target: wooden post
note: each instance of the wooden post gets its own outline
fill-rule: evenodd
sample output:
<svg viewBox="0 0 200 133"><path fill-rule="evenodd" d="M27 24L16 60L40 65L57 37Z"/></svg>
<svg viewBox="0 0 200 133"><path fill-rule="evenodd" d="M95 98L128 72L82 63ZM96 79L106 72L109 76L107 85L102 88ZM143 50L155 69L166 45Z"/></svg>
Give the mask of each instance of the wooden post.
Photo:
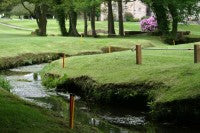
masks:
<svg viewBox="0 0 200 133"><path fill-rule="evenodd" d="M136 45L136 64L142 64L142 52L141 45Z"/></svg>
<svg viewBox="0 0 200 133"><path fill-rule="evenodd" d="M63 52L63 62L62 66L64 69L65 65L65 54Z"/></svg>
<svg viewBox="0 0 200 133"><path fill-rule="evenodd" d="M109 46L109 50L108 50L110 54L111 52L111 46Z"/></svg>
<svg viewBox="0 0 200 133"><path fill-rule="evenodd" d="M70 94L70 125L69 125L71 130L72 129L74 128L74 102L75 104L74 99L74 95Z"/></svg>
<svg viewBox="0 0 200 133"><path fill-rule="evenodd" d="M83 35L81 34L80 40L80 44L82 44L83 40Z"/></svg>
<svg viewBox="0 0 200 133"><path fill-rule="evenodd" d="M194 63L199 63L200 61L200 45L194 45Z"/></svg>

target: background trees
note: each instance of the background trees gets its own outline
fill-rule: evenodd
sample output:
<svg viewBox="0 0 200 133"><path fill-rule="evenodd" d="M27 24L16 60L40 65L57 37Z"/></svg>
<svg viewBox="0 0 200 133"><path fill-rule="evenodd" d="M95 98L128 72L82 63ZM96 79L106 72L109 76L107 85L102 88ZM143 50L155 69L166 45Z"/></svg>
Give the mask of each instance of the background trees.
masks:
<svg viewBox="0 0 200 133"><path fill-rule="evenodd" d="M66 9L67 5L65 1L63 0L53 0L55 15L56 13L56 17L59 24L60 29L62 36L67 36L68 34L66 27L66 19L67 15L65 14L67 14L67 10Z"/></svg>
<svg viewBox="0 0 200 133"><path fill-rule="evenodd" d="M34 18L35 18L38 26L38 30L36 30L37 35L46 36L47 14L51 12L54 16L55 14L58 21L59 25L62 36L80 36L76 28L77 24L78 15L82 15L84 19L84 36L88 36L88 20L91 21L92 36L97 37L95 22L99 18L100 14L100 7L102 3L106 4L108 11L107 10L108 28L108 35L111 36L116 34L115 31L114 19L113 10L113 0L1 0L0 11L4 11L9 17L9 13L11 13L19 16L23 14L24 15L28 15L28 13ZM161 35L165 36L169 36L174 39L178 38L177 37L178 23L181 22L185 22L189 16L194 15L197 19L199 16L200 8L198 4L199 0L141 0L145 3L150 7L156 17L158 24L158 31ZM123 4L122 0L115 0L118 6L119 35L122 36L124 35L123 16ZM67 18L69 21L69 27L66 27Z"/></svg>
<svg viewBox="0 0 200 133"><path fill-rule="evenodd" d="M178 23L181 22L187 21L188 16L194 15L197 17L198 17L200 12L199 13L200 8L198 4L199 1L197 0L157 0L144 0L144 2L148 4L150 6L154 13L157 19L159 32L163 35L170 35L172 39L176 39L177 37ZM172 27L170 28L170 20L172 20ZM171 29L172 29L171 33L170 30ZM171 18L173 19L170 19Z"/></svg>
<svg viewBox="0 0 200 133"><path fill-rule="evenodd" d="M19 2L21 0L0 0L0 12L2 12L8 17L10 17L10 12L14 6L16 6Z"/></svg>
<svg viewBox="0 0 200 133"><path fill-rule="evenodd" d="M47 26L47 14L50 6L52 2L51 0L26 0L27 1L30 3L33 3L35 6L34 12L33 10L32 12L30 8L25 5L25 0L22 0L21 1L21 3L25 9L29 12L32 17L35 18L38 26L38 30L37 28L36 31L35 31L37 35L42 36L46 36L47 34L46 28Z"/></svg>
<svg viewBox="0 0 200 133"><path fill-rule="evenodd" d="M24 15L26 16L30 16L30 13L25 9L21 3L19 4L18 4L12 8L11 13L10 11L11 15L14 15L19 16L20 19L22 15L23 17ZM28 2L24 2L24 5L32 12L34 12L35 6L35 5Z"/></svg>

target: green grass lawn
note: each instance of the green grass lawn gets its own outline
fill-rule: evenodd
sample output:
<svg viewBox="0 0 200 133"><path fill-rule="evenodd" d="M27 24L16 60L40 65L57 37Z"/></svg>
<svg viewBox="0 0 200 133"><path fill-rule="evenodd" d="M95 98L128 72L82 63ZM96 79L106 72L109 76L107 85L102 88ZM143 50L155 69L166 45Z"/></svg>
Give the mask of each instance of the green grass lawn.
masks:
<svg viewBox="0 0 200 133"><path fill-rule="evenodd" d="M129 52L121 52L113 54L74 57L66 59L67 65L67 69L59 69L61 61L57 61L51 65L51 72L63 73L63 71L71 77L83 75L88 75L102 83L115 82L113 83L124 82L134 82L146 80L156 80L164 82L176 90L185 86L180 80L187 79L186 81L190 82L187 76L183 76L179 79L176 74L181 74L179 72L189 68L193 70L199 65L193 65L193 51L143 51L144 61L142 66L134 65L135 53ZM31 36L29 31L21 31L0 25L0 57L11 56L15 56L24 53L58 52L64 52L67 54L76 54L80 52L95 51L100 51L101 48L107 46L116 46L130 48L137 44L140 44L144 47L167 48L192 48L195 43L172 46L164 44L160 38L155 36L137 35L137 36L121 38L105 38L107 37L94 38L67 37L55 36L41 37ZM25 27L34 29L36 28L36 24L34 20L0 20L2 22ZM200 35L200 25L179 25L179 30L190 30L193 35ZM57 22L54 20L48 20L48 31L51 33L59 33ZM125 22L125 30L139 30L139 23ZM107 22L97 22L97 29L102 29L106 30ZM83 21L78 21L78 31L83 31ZM162 95L157 99L165 99ZM177 97L181 94L177 91L178 94L174 93ZM174 95L170 95L171 98ZM183 96L187 98L187 95ZM189 90L194 91L188 88Z"/></svg>
<svg viewBox="0 0 200 133"><path fill-rule="evenodd" d="M43 130L44 132L51 131L60 131L64 132L67 128L66 124L59 118L57 118L50 112L35 106L27 103L14 96L8 92L2 89L0 89L0 107L1 105L0 112L0 131L3 132L21 131L22 132L40 132Z"/></svg>
<svg viewBox="0 0 200 133"><path fill-rule="evenodd" d="M69 126L69 118L68 116L62 117L55 112L56 111L51 111L37 106L34 104L27 102L12 94L8 91L10 88L9 82L8 82L2 77L0 77L0 128L0 132L28 132L33 133L54 132L65 133L63 132L74 133L78 133L76 132L83 133L93 132L97 132L99 131L95 128L91 128L85 125L78 122L76 122L74 130L70 130L68 124ZM58 108L62 108L64 107L60 107ZM65 107L65 111L67 110Z"/></svg>
<svg viewBox="0 0 200 133"><path fill-rule="evenodd" d="M164 83L167 87L160 90L156 91L156 101L161 102L171 101L179 99L186 99L190 97L200 96L200 83L197 81L200 77L200 64L193 64L193 51L147 51L143 50L143 65L135 65L135 52L128 51L122 52L118 52L110 54L97 55L85 56L71 57L66 59L65 63L66 68L64 69L61 68L62 64L62 60L55 61L46 67L43 72L57 74L61 75L67 74L71 78L79 77L83 75L90 77L96 81L101 84L113 83L117 84L118 83L138 83L157 82Z"/></svg>
<svg viewBox="0 0 200 133"><path fill-rule="evenodd" d="M27 28L34 30L37 28L37 24L36 24L35 20L10 20L0 19L0 23L1 22L5 23L19 26ZM48 34L60 34L58 23L56 20L48 20L47 29ZM126 22L124 26L125 30L133 30L140 31L140 26L138 22ZM100 29L107 31L107 23L106 21L102 22L101 21L97 21L96 24L96 28L97 30ZM77 24L77 28L79 32L83 33L84 29L84 24L83 20L79 20ZM118 31L118 22L115 22L115 29L117 33ZM90 21L88 23L88 30L91 30ZM67 28L69 26L69 22L67 20L66 25Z"/></svg>
<svg viewBox="0 0 200 133"><path fill-rule="evenodd" d="M120 38L122 37L114 38L101 37L99 38L91 38L69 37L53 36L43 37L31 36L29 31L23 31L14 29L0 25L0 57L12 57L20 54L27 53L31 53L60 52L64 52L67 54L76 54L80 52L95 51L100 51L101 48L107 46L114 46L125 47L130 48L137 44L141 44L145 47L153 46L156 47L175 47L173 46L165 45L159 37L141 35L130 37ZM0 22L16 25L33 29L33 31L36 27L36 22L33 20L8 20L0 19ZM59 34L59 30L57 22L54 20L48 20L48 32L51 34ZM184 26L186 25L180 25L180 30L190 30L196 35L200 35L200 26L196 25ZM125 26L125 30L140 30L139 23L127 22L126 21ZM107 22L97 22L97 29L106 29L107 25ZM79 32L83 30L83 22L79 21L78 28ZM179 47L189 48L193 47L194 42L190 45L186 45L174 46ZM117 28L117 22L116 24L116 30Z"/></svg>
<svg viewBox="0 0 200 133"><path fill-rule="evenodd" d="M112 83L135 83L158 82L163 83L166 87L153 91L155 102L167 102L184 99L199 97L200 95L200 84L198 79L200 78L200 64L193 64L193 51L147 51L143 50L143 65L135 65L135 53L130 51L119 52L108 54L81 56L66 58L66 68L61 70L61 60L56 61L47 66L43 71L44 72L62 75L67 74L69 78L78 77L85 75L90 77L101 84ZM63 52L67 54L76 54L82 52L94 51L99 52L102 47L109 46L115 46L127 48L132 48L135 44L140 44L144 47L165 48L193 48L193 45L198 43L194 43L172 46L164 44L160 37L143 35L139 35L130 37L125 37L109 38L105 37L95 38L65 37L57 36L39 37L30 35L30 31L23 31L14 29L0 25L0 57L12 57L26 53L37 53L54 52L58 53ZM36 27L36 21L26 20L21 21L17 20L0 20L0 22L16 25L33 29L33 31ZM188 30L192 32L192 36L200 36L200 25L179 25L179 30ZM60 34L56 20L50 20L48 24L48 35L53 34L57 35ZM139 23L133 23L129 22L125 24L125 30L140 30ZM107 24L106 22L97 22L97 29L102 29L106 30ZM78 21L78 31L83 32L83 21Z"/></svg>

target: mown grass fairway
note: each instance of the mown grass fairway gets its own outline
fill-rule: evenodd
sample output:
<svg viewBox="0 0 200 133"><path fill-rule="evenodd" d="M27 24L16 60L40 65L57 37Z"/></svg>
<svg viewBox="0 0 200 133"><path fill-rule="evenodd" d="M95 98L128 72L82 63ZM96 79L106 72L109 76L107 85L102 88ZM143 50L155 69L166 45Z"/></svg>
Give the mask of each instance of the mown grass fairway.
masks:
<svg viewBox="0 0 200 133"><path fill-rule="evenodd" d="M145 47L175 47L173 46L165 45L159 37L151 36L141 35L130 37L120 38L122 37L112 38L103 37L97 38L91 38L69 37L53 36L43 37L39 37L30 35L30 31L26 31L18 30L7 27L0 25L0 40L1 38L0 45L1 49L0 50L0 57L10 57L25 53L34 53L57 52L63 52L67 54L76 54L81 52L94 51L100 51L101 48L107 46L113 46L126 47L130 48L137 44L141 44ZM33 20L22 20L24 21L16 20L0 20L0 22L17 25L22 27L34 29L36 28L36 22ZM54 34L56 35L59 34L59 29L56 20L50 20L48 23L48 29L49 35ZM197 25L188 25L190 26L181 25L179 30L191 30L193 35L200 35L200 27ZM139 23L135 23L127 22L125 25L125 30L140 30ZM102 29L106 30L107 22L97 22L97 29ZM83 27L83 23L81 20L78 25L78 29L81 33ZM193 44L189 45L185 45L175 46L176 47L180 47L189 48L193 47ZM116 30L117 28L117 22L116 24Z"/></svg>
<svg viewBox="0 0 200 133"><path fill-rule="evenodd" d="M57 74L61 76L67 75L68 78L74 78L83 76L87 76L95 80L99 84L106 84L110 83L114 84L133 83L162 83L162 87L146 91L151 98L152 105L159 103L165 103L182 100L195 99L200 98L200 84L199 80L200 76L200 64L194 64L193 56L193 51L182 50L159 50L154 51L148 50L143 50L142 53L143 61L142 65L135 65L135 53L128 49L127 51L104 54L79 56L69 57L65 58L65 69L62 68L62 60L55 61L46 66L42 72L42 74L50 73L51 74ZM132 48L137 44L141 44L143 48L171 48L169 49L178 48L193 48L194 44L200 44L199 42L181 45L175 45L175 46L164 44L160 37L145 35L139 35L128 37L123 37L107 38L105 35L98 38L87 37L89 38L73 37L61 37L59 31L57 23L55 20L48 20L48 32L49 36L45 37L40 37L31 35L30 31L17 30L6 26L0 25L0 62L2 57L14 57L21 54L32 53L36 54L39 53L63 53L73 55L84 52L101 52L101 48L110 46L114 46L126 48ZM50 128L44 128L45 130L54 129L62 130L66 128L66 126L61 124L63 120L56 118L49 111L46 115L44 109L38 109L38 107L26 106L24 102L11 95L7 92L1 89L0 92L0 104L6 108L0 108L0 114L4 114L8 109L8 113L14 111L16 116L19 110L20 115L15 118L20 120L16 122L10 116L8 120L3 115L2 119L5 121L16 124L16 128L24 128L27 123L33 123L37 121L35 128L36 131L47 126ZM36 22L32 20L25 20L21 21L17 20L0 20L1 22L28 28L34 30L36 27ZM191 31L191 36L200 37L200 25L179 25L179 30L187 31ZM125 23L125 30L140 30L139 23ZM97 22L97 29L101 29L106 30L107 22ZM83 33L83 21L78 21L78 31ZM29 117L31 119L25 119L22 114ZM85 133L90 130L86 127ZM0 123L2 126L5 123ZM51 127L52 123L55 126ZM7 105L8 102L12 104ZM36 114L38 117L34 118ZM50 113L49 117L46 116Z"/></svg>
<svg viewBox="0 0 200 133"><path fill-rule="evenodd" d="M171 91L168 90L164 93L159 94L157 100L163 101L161 99L169 100L173 100L177 98L185 98L191 95L199 95L191 92L200 90L196 87L192 87L191 83L189 87L185 87L187 83L195 82L198 71L198 64L193 65L193 51L163 51L143 51L143 65L139 66L135 64L135 53L129 51L110 54L87 56L74 57L66 59L66 69L60 69L61 64L61 60L55 62L48 67L46 72L62 74L65 73L71 77L77 77L83 75L87 75L102 83L135 82L148 80L161 81L172 87ZM194 43L181 45L172 46L164 44L159 37L153 36L139 35L131 37L119 38L121 37L113 38L108 38L104 37L96 38L64 37L56 36L41 37L31 36L29 31L21 31L0 25L1 28L0 57L11 56L15 56L19 54L28 53L63 52L67 54L76 54L80 52L95 51L100 51L101 48L107 46L116 46L130 48L137 44L140 44L144 47L169 48L193 48ZM36 28L36 24L34 20L1 20L1 22L34 29ZM200 26L196 25L179 25L179 30L190 30L193 35L200 35ZM49 33L59 34L59 29L55 20L50 20L48 23L48 29ZM133 23L129 22L125 24L125 30L140 30L139 23ZM97 29L102 29L106 30L106 22L97 22ZM190 78L187 76L179 76L189 69L189 73L195 71L194 74L189 74ZM83 22L79 21L78 28L79 32L83 31ZM187 88L185 90L180 88ZM169 93L172 92L172 95Z"/></svg>
<svg viewBox="0 0 200 133"><path fill-rule="evenodd" d="M45 73L50 73L62 75L67 74L70 78L74 78L82 76L82 75L90 77L96 81L101 84L114 83L135 83L156 82L160 82L171 88L164 88L156 91L156 101L168 101L187 98L200 95L200 90L199 88L200 84L198 81L200 73L200 64L193 64L193 51L157 51L147 51L143 50L143 65L136 65L135 56L135 52L128 51L124 52L120 52L109 54L98 55L84 56L72 57L65 60L65 64L66 68L64 69L61 68L62 64L62 60L56 61L51 64L44 69Z"/></svg>

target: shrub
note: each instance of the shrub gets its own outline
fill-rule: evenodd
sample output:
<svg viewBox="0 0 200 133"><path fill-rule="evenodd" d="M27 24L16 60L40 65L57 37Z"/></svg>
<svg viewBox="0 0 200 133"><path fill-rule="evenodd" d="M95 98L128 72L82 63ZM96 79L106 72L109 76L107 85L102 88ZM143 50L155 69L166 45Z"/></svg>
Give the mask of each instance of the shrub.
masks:
<svg viewBox="0 0 200 133"><path fill-rule="evenodd" d="M152 16L152 17L147 18L149 19L145 19L141 20L140 24L141 26L141 30L145 32L153 32L157 30L158 26L156 18Z"/></svg>
<svg viewBox="0 0 200 133"><path fill-rule="evenodd" d="M148 17L150 16L143 16L141 19L141 20L146 19L150 18Z"/></svg>
<svg viewBox="0 0 200 133"><path fill-rule="evenodd" d="M140 19L136 18L135 19L134 17L132 22L140 22Z"/></svg>
<svg viewBox="0 0 200 133"><path fill-rule="evenodd" d="M124 16L126 21L129 22L133 22L134 18L132 14L133 13L127 12L126 12Z"/></svg>
<svg viewBox="0 0 200 133"><path fill-rule="evenodd" d="M8 81L4 78L1 76L0 77L0 88L2 88L6 90L10 91L11 87L9 83L9 81Z"/></svg>

